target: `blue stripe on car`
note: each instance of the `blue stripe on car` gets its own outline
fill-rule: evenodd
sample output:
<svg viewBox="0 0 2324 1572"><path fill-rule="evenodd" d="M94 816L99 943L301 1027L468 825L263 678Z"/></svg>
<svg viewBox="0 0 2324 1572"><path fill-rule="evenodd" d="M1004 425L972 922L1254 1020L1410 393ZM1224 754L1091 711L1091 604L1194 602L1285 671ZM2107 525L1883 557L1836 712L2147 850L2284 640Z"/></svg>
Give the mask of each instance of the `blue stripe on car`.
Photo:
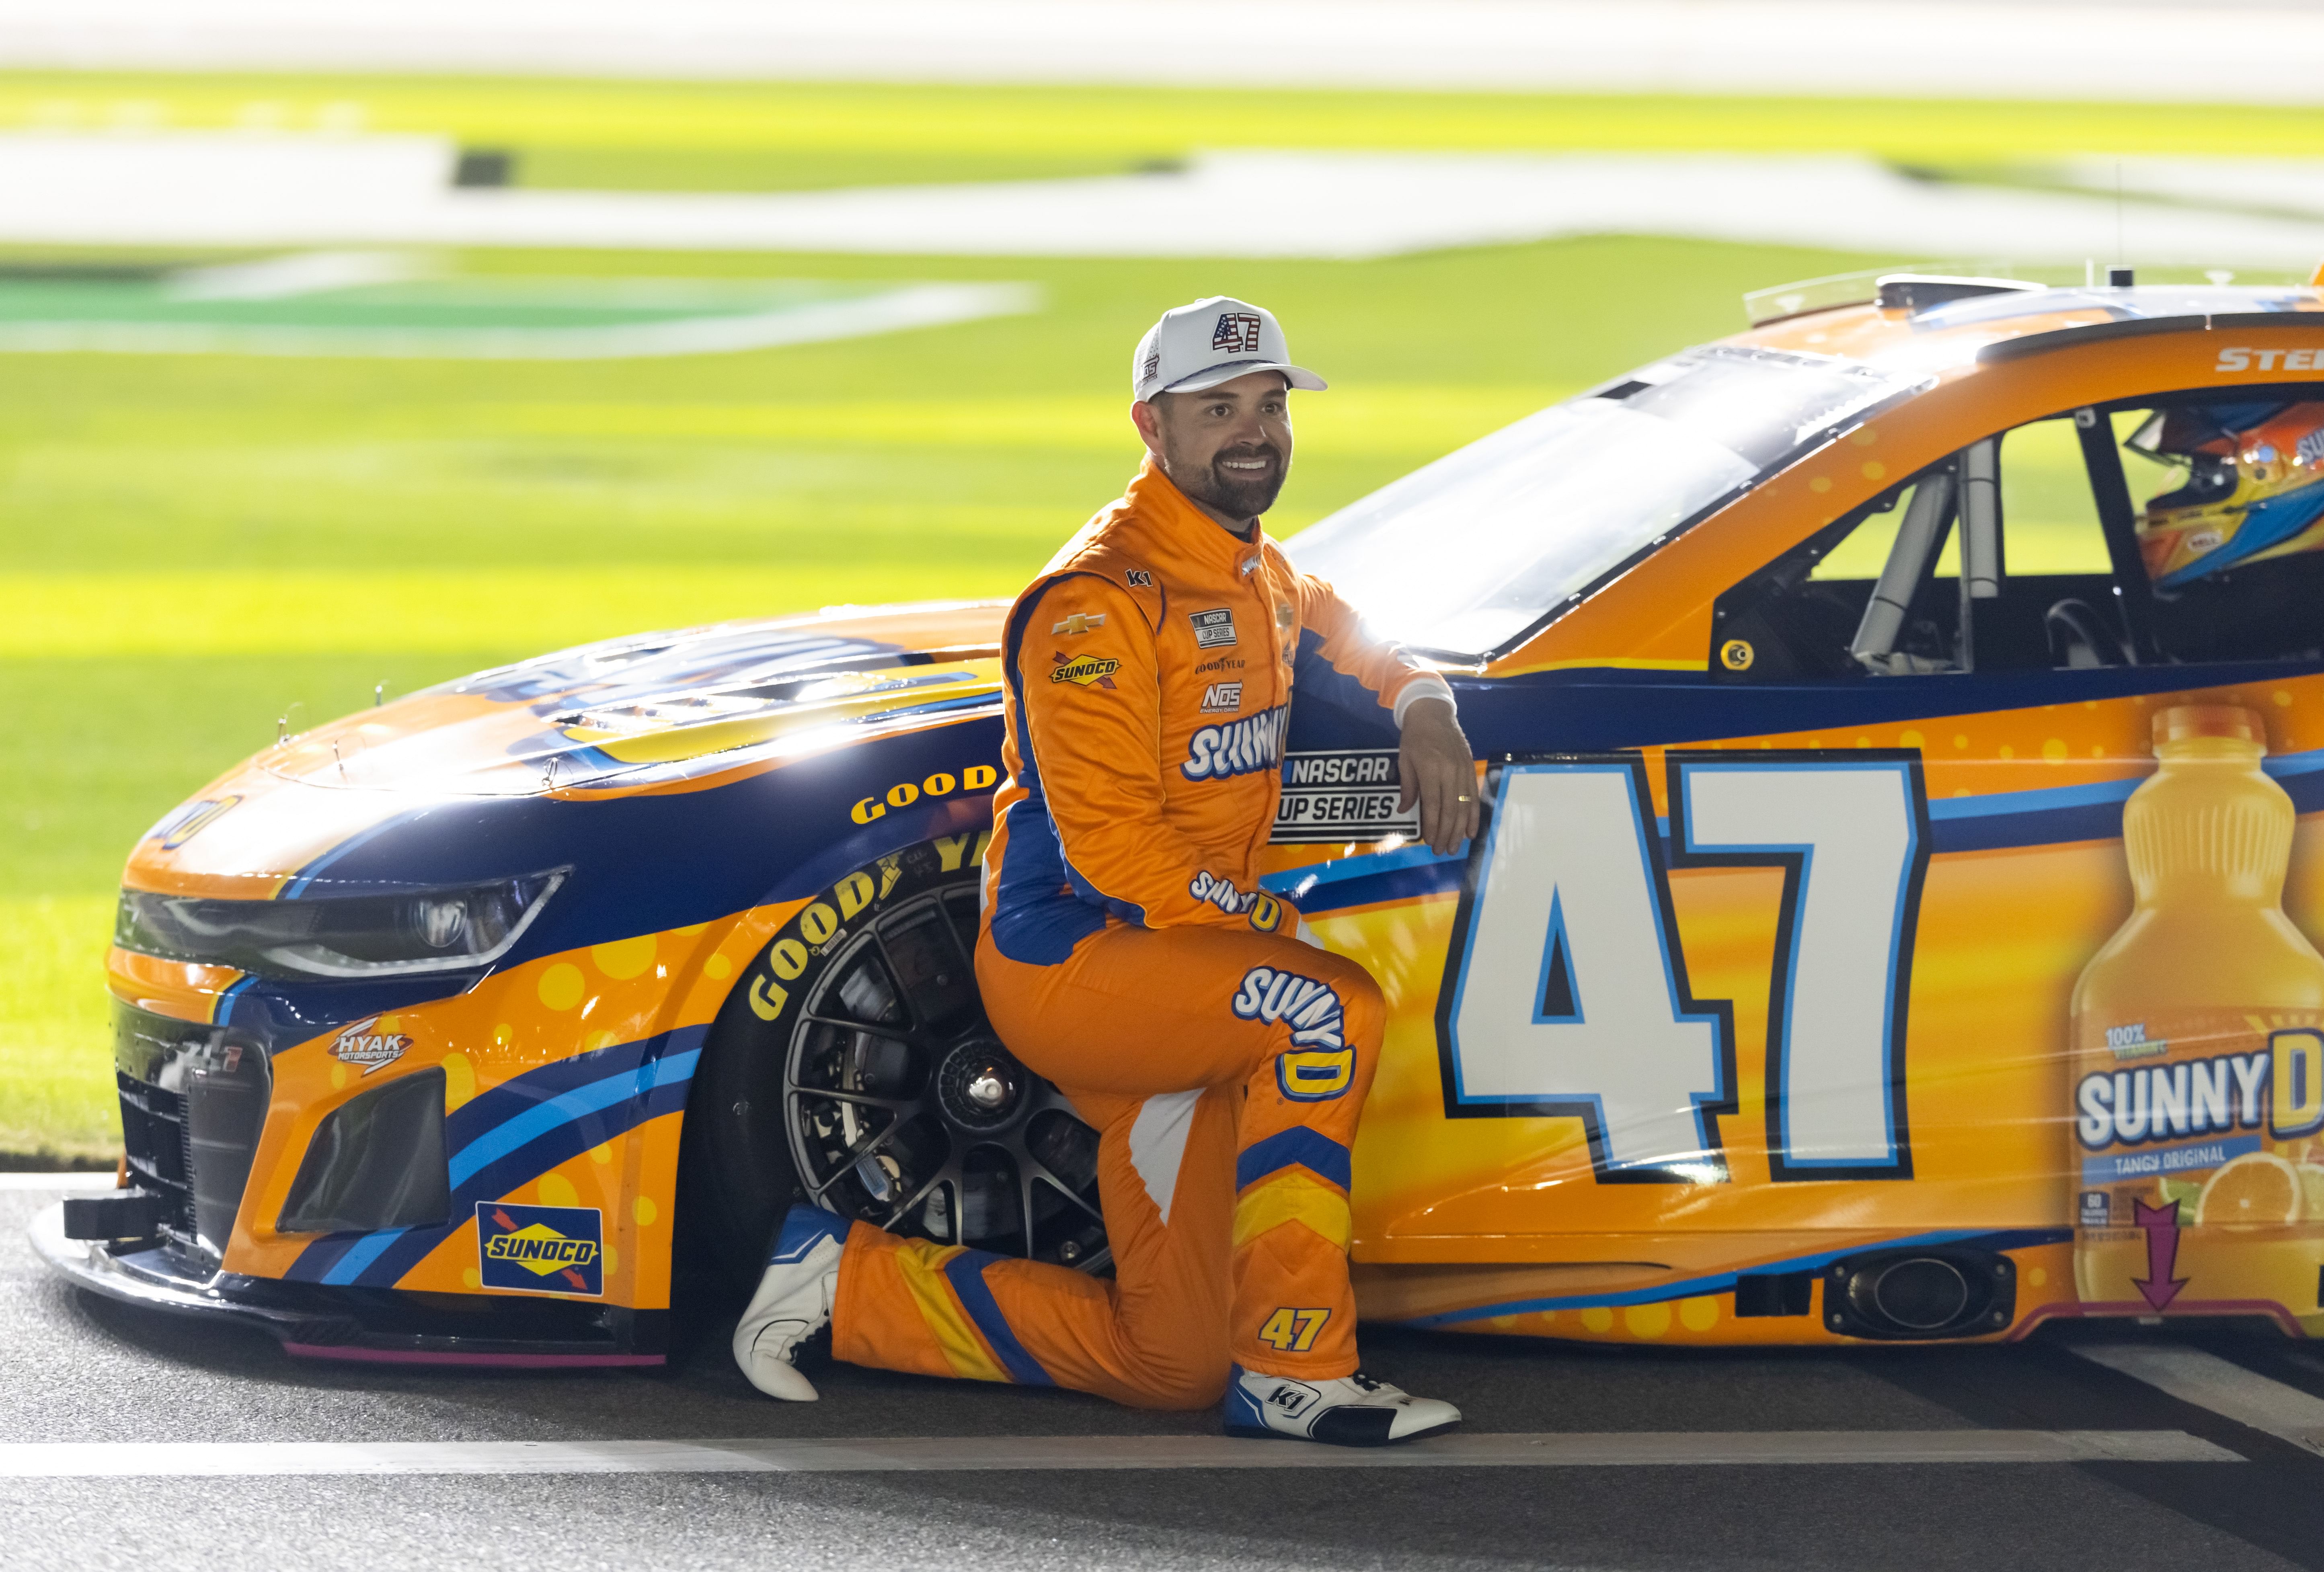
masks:
<svg viewBox="0 0 2324 1572"><path fill-rule="evenodd" d="M287 1280L362 1286L391 1286L472 1218L475 1201L505 1199L512 1190L577 1155L653 1118L682 1109L707 1028L694 1026L558 1061L511 1080L469 1101L445 1120L453 1205L446 1225L327 1236L308 1246L284 1274Z"/></svg>
<svg viewBox="0 0 2324 1572"><path fill-rule="evenodd" d="M1494 1303L1404 1319L1401 1324L1417 1328L1435 1328L1508 1315L1568 1309L1623 1307L1731 1292L1740 1277L1775 1275L1818 1269L1843 1257L1896 1248L1960 1245L1999 1252L2066 1242L2074 1236L2071 1228L1995 1230L1942 1230L1895 1238L1860 1241L1840 1247L1764 1264L1740 1271L1682 1279L1632 1291L1551 1296Z"/></svg>
<svg viewBox="0 0 2324 1572"><path fill-rule="evenodd" d="M2135 778L1930 802L1932 849L1941 854L2116 839L2121 836L2123 804L2145 776ZM1291 901L1303 914L1316 915L1390 901L1458 891L1467 866L1467 854L1441 857L1424 846L1342 859L1277 872L1261 878L1262 887ZM2263 768L2290 795L2298 814L2324 811L2324 749L2283 755L2265 761ZM1657 832L1667 840L1668 820L1657 820Z"/></svg>

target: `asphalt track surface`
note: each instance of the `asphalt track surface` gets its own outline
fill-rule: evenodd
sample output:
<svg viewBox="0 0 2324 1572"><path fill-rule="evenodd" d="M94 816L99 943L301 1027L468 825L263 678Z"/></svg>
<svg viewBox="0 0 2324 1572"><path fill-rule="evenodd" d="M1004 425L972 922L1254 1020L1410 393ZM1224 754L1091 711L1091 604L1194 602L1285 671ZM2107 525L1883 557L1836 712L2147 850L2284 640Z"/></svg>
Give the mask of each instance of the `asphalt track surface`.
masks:
<svg viewBox="0 0 2324 1572"><path fill-rule="evenodd" d="M154 1317L72 1291L38 1264L23 1230L56 1193L0 1188L0 1567L597 1568L602 1567L1305 1567L1870 1568L2269 1568L2324 1563L2324 1356L2260 1329L2154 1334L2087 1328L2013 1347L1734 1353L1612 1349L1373 1330L1366 1359L1379 1374L1461 1404L1485 1466L1449 1456L1379 1466L1385 1455L1216 1440L1213 1414L1137 1414L1068 1393L973 1386L824 1365L821 1403L779 1406L752 1393L725 1355L725 1325L706 1317L666 1373L475 1374L318 1364L287 1359L263 1337ZM1268 1466L1205 1466L1218 1446L1260 1448ZM399 1443L348 1465L349 1443ZM2070 1461L1911 1461L1925 1456Z"/></svg>

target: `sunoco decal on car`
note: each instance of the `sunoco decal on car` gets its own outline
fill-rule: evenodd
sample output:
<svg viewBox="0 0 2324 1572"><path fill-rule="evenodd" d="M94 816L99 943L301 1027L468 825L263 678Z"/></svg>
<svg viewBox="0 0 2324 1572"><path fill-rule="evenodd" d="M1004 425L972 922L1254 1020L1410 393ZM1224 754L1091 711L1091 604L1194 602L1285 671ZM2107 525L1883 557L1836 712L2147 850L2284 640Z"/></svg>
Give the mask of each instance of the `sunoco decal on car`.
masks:
<svg viewBox="0 0 2324 1572"><path fill-rule="evenodd" d="M536 1206L484 1200L475 1205L481 1282L484 1288L602 1296L604 1259L602 1214L598 1209Z"/></svg>
<svg viewBox="0 0 2324 1572"><path fill-rule="evenodd" d="M1417 835L1417 809L1398 813L1399 781L1396 749L1288 754L1283 767L1284 785L1270 839L1274 843L1312 843L1379 840L1393 834Z"/></svg>

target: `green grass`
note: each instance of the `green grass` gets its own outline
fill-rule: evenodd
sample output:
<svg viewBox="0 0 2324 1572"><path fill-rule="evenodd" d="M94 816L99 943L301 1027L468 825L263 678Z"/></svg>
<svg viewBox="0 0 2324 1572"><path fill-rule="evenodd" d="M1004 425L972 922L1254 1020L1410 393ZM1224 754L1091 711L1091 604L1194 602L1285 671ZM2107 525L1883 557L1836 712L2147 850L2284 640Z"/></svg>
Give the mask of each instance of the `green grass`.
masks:
<svg viewBox="0 0 2324 1572"><path fill-rule="evenodd" d="M1344 264L477 253L451 259L466 271L1035 281L1047 294L1038 316L758 354L620 363L444 363L78 355L9 357L0 385L0 688L15 749L0 814L0 1153L99 1155L115 1142L101 968L119 861L145 826L272 736L278 715L309 725L371 700L549 648L650 627L851 602L1012 593L1135 464L1123 372L1131 345L1161 308L1215 291L1270 304L1334 391L1297 400L1298 467L1272 524L1285 533L1429 458L1592 380L1739 326L1742 290L1895 259L1613 237ZM351 103L371 129L436 131L519 151L524 179L543 183L761 187L1065 174L1130 167L1208 146L1862 148L1932 163L2082 150L2324 152L2324 119L2283 110L1670 99L968 89L0 74L0 126L140 119L223 126L265 103L295 125Z"/></svg>
<svg viewBox="0 0 2324 1572"><path fill-rule="evenodd" d="M192 76L0 72L0 125L220 127L264 122L292 129L330 124L451 134L467 144L515 151L521 181L547 185L682 188L798 188L856 183L1045 177L1120 170L1220 147L1457 149L1717 149L1748 151L1863 151L1915 164L2006 167L2043 156L2089 152L2310 155L2324 152L2324 119L2303 108L2193 104L2020 104L1942 100L1227 90L1055 87L1018 87L234 75Z"/></svg>
<svg viewBox="0 0 2324 1572"><path fill-rule="evenodd" d="M1848 264L1825 254L1606 239L1355 264L947 262L939 267L832 258L522 257L526 270L1031 279L1048 292L1040 315L777 353L632 363L520 364L92 356L19 357L0 382L0 516L28 524L0 539L0 703L14 720L21 761L1 811L0 948L15 959L0 992L0 1151L100 1152L113 1137L100 967L120 859L148 823L272 735L278 715L306 725L368 703L375 682L399 692L528 653L643 628L858 601L1011 593L1082 519L1117 491L1138 458L1120 376L1128 348L1159 308L1213 291L1244 293L1273 306L1335 391L1299 400L1297 473L1274 522L1290 529L1455 446L1615 370L1738 326L1742 288Z"/></svg>

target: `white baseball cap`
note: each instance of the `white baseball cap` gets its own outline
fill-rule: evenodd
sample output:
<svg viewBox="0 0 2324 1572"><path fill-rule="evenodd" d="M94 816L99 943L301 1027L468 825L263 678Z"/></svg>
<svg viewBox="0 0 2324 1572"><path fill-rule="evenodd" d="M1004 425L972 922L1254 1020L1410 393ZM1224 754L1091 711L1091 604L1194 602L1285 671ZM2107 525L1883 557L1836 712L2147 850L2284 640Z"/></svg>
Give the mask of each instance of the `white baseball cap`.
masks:
<svg viewBox="0 0 2324 1572"><path fill-rule="evenodd" d="M1290 363L1286 338L1273 313L1247 302L1223 296L1205 299L1166 312L1139 344L1132 365L1133 397L1144 401L1163 391L1183 392L1204 390L1251 372L1271 371L1283 374L1291 388L1323 391L1329 385L1316 374Z"/></svg>

